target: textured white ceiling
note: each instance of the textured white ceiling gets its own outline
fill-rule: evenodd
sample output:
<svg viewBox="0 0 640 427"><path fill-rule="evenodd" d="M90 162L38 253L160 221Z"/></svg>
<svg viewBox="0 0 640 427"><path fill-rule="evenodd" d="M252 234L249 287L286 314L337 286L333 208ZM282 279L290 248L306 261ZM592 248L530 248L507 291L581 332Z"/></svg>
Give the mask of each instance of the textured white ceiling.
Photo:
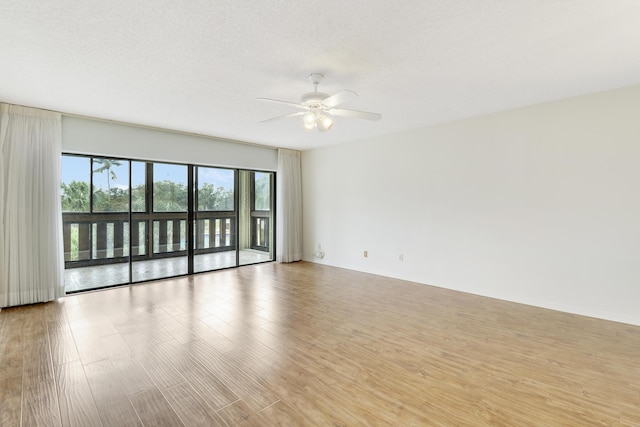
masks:
<svg viewBox="0 0 640 427"><path fill-rule="evenodd" d="M588 93L640 83L640 1L634 0L405 0L327 0L316 2L285 0L191 0L187 2L160 0L1 0L0 5L0 101L55 110L68 113L282 147L308 149ZM331 94L346 88L358 92L360 97L342 107L382 113L379 123L339 117L330 133L304 132L299 117L261 125L261 120L295 111L287 106L256 101L256 96L298 101L301 94L312 89L306 76L314 71L326 74L320 90Z"/></svg>

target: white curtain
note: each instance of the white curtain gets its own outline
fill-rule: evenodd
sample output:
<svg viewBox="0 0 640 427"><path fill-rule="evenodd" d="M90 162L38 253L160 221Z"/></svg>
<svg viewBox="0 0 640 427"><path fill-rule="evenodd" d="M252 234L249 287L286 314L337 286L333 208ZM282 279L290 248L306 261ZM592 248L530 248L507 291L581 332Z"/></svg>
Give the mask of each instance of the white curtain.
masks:
<svg viewBox="0 0 640 427"><path fill-rule="evenodd" d="M300 151L278 149L277 189L277 205L276 214L277 218L276 257L276 262L294 262L302 259L302 196Z"/></svg>
<svg viewBox="0 0 640 427"><path fill-rule="evenodd" d="M0 105L0 307L50 301L64 294L64 271L60 193L61 133L61 117L59 113L5 104Z"/></svg>

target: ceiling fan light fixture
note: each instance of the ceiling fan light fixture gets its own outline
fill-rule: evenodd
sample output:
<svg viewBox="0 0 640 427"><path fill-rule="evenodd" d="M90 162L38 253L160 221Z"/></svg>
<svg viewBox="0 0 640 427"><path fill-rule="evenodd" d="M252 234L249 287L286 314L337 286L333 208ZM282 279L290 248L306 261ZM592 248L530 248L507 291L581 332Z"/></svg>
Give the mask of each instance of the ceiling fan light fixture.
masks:
<svg viewBox="0 0 640 427"><path fill-rule="evenodd" d="M316 116L313 111L309 111L303 115L303 125L306 130L312 130L316 127L317 119L316 121Z"/></svg>
<svg viewBox="0 0 640 427"><path fill-rule="evenodd" d="M334 120L330 117L329 116L321 115L318 119L317 123L318 125L318 129L323 132L328 130L331 129L334 124Z"/></svg>
<svg viewBox="0 0 640 427"><path fill-rule="evenodd" d="M305 123L315 123L316 119L316 116L314 112L310 110L303 115L303 119Z"/></svg>

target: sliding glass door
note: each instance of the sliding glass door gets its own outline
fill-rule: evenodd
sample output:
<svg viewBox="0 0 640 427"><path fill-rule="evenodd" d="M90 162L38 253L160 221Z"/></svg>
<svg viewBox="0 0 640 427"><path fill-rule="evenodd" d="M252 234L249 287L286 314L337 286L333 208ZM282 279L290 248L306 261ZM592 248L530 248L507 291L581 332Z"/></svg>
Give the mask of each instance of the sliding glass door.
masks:
<svg viewBox="0 0 640 427"><path fill-rule="evenodd" d="M143 255L139 253L132 261L132 281L136 282L181 275L188 274L188 261L187 254L188 236L187 232L188 210L188 166L180 165L161 163L145 163L145 182L150 182L149 191L145 191L146 200L144 213L132 213L132 219L135 229L140 237L142 227L146 244L148 241L148 248Z"/></svg>
<svg viewBox="0 0 640 427"><path fill-rule="evenodd" d="M208 271L273 260L273 215L274 173L265 172L74 155L62 155L62 197L65 258L65 285L68 292L99 288Z"/></svg>
<svg viewBox="0 0 640 427"><path fill-rule="evenodd" d="M266 261L273 259L273 206L274 202L273 197L274 174L269 172L259 172L243 170L240 174L240 185L245 195L240 204L240 236L239 265L243 265Z"/></svg>
<svg viewBox="0 0 640 427"><path fill-rule="evenodd" d="M129 206L130 196L129 161L116 159L63 156L62 167L61 200L63 213L64 256L66 269L65 285L68 292L90 288L98 288L128 283L130 278L128 264L130 247L129 240Z"/></svg>
<svg viewBox="0 0 640 427"><path fill-rule="evenodd" d="M194 172L196 190L195 194L194 213L195 222L193 243L194 251L194 272L200 272L236 266L236 233L237 222L235 188L236 170L197 166Z"/></svg>

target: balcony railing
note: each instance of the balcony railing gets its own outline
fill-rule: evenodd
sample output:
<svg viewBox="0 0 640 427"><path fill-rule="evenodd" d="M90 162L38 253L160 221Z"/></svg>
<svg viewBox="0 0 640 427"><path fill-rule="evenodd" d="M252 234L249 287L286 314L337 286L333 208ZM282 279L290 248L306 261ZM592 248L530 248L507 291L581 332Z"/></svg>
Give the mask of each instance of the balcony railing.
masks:
<svg viewBox="0 0 640 427"><path fill-rule="evenodd" d="M235 216L233 212L198 212L194 226L195 239L187 239L187 213L131 213L131 229L129 225L129 213L63 213L64 255L66 268L82 267L129 261L129 256L135 261L158 258L181 256L186 256L188 240L195 241L194 254L200 254L232 250L236 250L235 225Z"/></svg>

